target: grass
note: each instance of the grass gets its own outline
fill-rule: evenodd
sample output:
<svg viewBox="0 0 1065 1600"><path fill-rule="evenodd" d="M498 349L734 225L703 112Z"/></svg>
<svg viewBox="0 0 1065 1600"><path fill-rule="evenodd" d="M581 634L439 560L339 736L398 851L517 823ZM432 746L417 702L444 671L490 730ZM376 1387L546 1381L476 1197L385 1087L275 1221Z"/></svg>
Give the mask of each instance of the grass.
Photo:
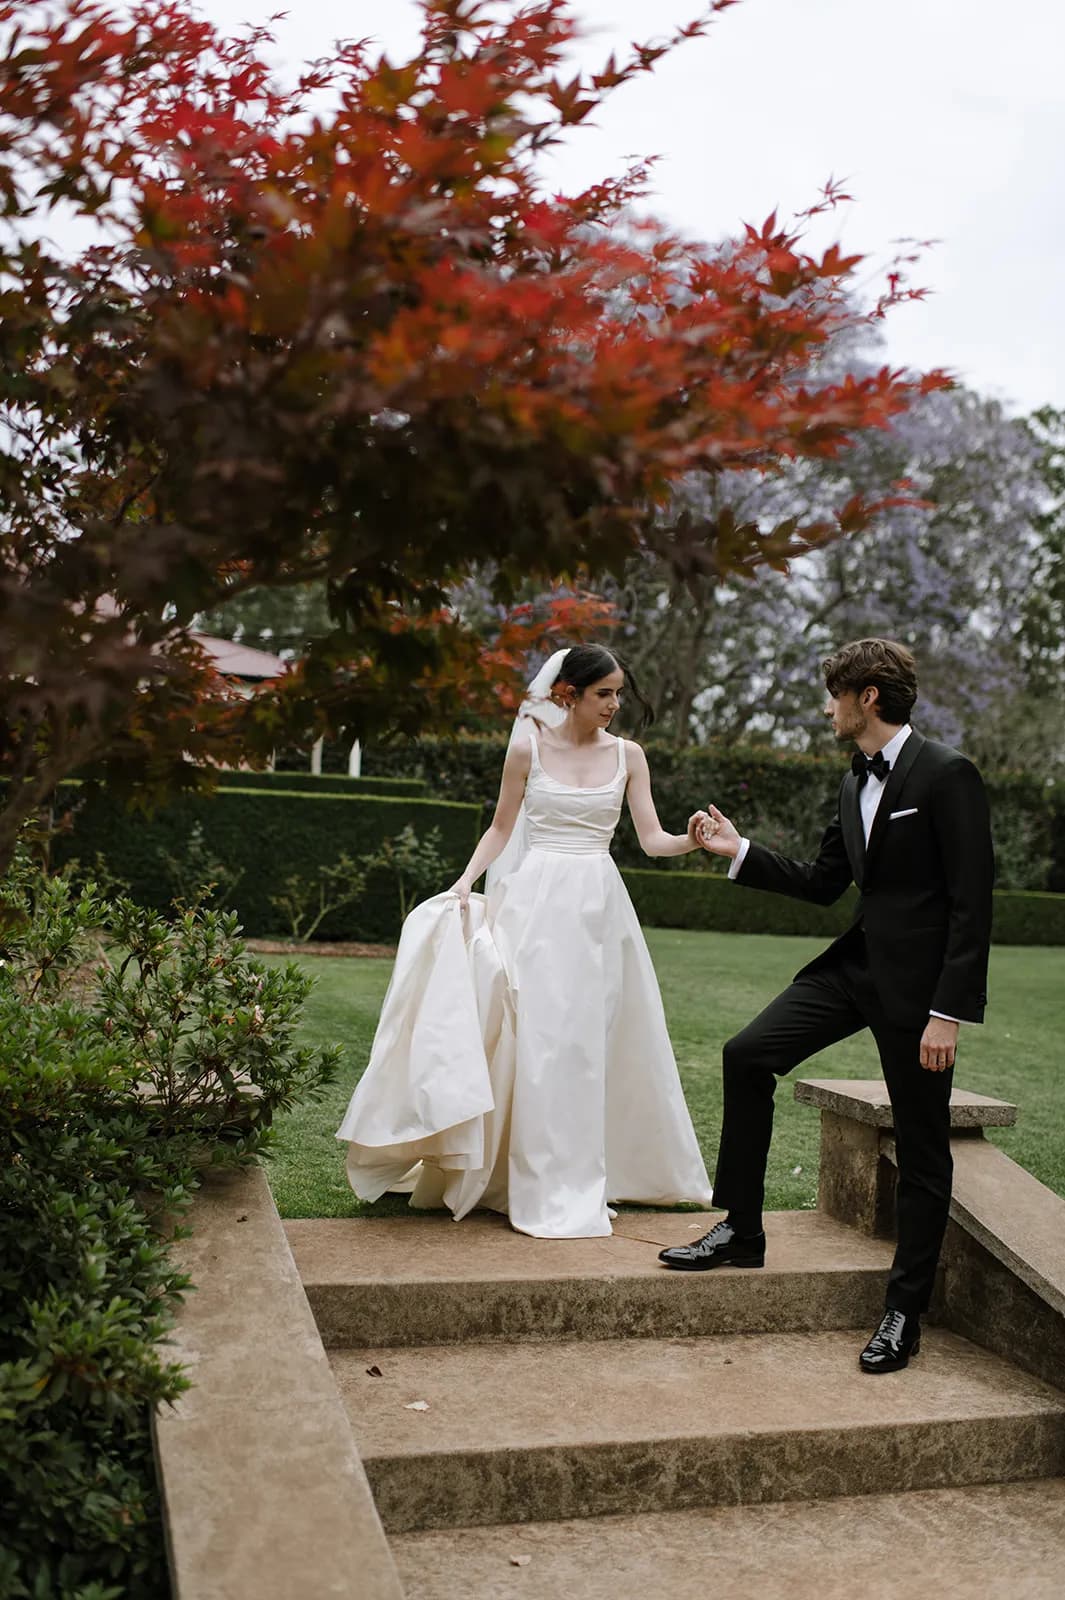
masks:
<svg viewBox="0 0 1065 1600"><path fill-rule="evenodd" d="M956 1086L1011 1100L1019 1105L1018 1127L990 1132L992 1140L1047 1185L1065 1196L1065 1120L1062 1116L1059 1063L1063 955L1059 949L999 947L992 952L991 1006L985 1026L963 1028ZM648 929L648 941L658 971L673 1042L691 1114L712 1176L720 1116L720 1046L761 1008L823 944L819 940ZM332 1137L367 1058L392 964L378 959L303 957L299 962L318 979L304 1019L308 1042L343 1042L347 1050L346 1068L326 1101L303 1106L278 1121L278 1142L269 1170L272 1186L283 1217L399 1214L407 1210L404 1197L386 1197L371 1207L356 1201L343 1175L342 1146ZM773 1209L801 1208L815 1204L819 1123L817 1111L795 1104L787 1080L778 1089L775 1133L768 1174L767 1203ZM793 1076L870 1078L880 1075L873 1039L866 1034L847 1040L805 1063Z"/></svg>

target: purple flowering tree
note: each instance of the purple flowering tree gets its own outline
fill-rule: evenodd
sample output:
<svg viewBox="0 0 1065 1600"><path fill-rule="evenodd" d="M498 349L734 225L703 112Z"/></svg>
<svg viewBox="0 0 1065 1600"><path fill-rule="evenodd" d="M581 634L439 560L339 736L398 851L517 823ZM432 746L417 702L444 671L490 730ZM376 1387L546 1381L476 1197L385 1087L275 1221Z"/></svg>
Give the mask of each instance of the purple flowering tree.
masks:
<svg viewBox="0 0 1065 1600"><path fill-rule="evenodd" d="M709 737L759 739L802 746L816 739L823 656L846 639L875 633L898 638L916 651L921 671L920 726L998 764L1027 765L1031 756L1015 725L1014 708L1026 697L1033 658L1037 653L1045 684L1062 679L1061 656L1054 653L1055 617L1041 599L1050 589L1055 536L1061 544L1061 483L1057 489L1058 520L1047 512L1055 501L1047 476L1055 458L1061 472L1063 429L1047 417L1042 438L1033 424L1008 417L998 403L962 387L918 400L888 431L866 434L835 461L800 463L773 477L688 481L670 515L685 522L720 521L725 496L737 524L810 516L843 493L880 491L903 479L928 506L899 505L882 512L875 524L852 538L803 556L787 573L763 567L754 576L679 582L648 559L633 567L611 596L623 617L618 638L641 674L665 732L679 744ZM833 358L861 371L870 361L852 347ZM1004 733L1012 727L1013 747L1004 749Z"/></svg>

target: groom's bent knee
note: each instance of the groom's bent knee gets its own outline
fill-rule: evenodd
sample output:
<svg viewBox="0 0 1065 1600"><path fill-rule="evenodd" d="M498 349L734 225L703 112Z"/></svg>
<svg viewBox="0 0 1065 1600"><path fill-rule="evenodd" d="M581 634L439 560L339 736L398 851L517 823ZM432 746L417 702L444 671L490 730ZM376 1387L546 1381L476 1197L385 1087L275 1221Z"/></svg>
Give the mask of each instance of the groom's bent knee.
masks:
<svg viewBox="0 0 1065 1600"><path fill-rule="evenodd" d="M725 1042L722 1053L723 1074L727 1082L749 1081L752 1077L764 1076L770 1079L781 1072L789 1070L788 1066L779 1064L761 1041L747 1029Z"/></svg>

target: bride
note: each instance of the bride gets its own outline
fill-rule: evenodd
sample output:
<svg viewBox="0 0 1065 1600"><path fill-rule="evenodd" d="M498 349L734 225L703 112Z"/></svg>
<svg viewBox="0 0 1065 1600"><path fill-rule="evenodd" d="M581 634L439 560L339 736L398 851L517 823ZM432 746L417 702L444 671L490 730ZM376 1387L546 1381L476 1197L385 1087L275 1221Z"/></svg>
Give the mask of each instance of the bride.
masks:
<svg viewBox="0 0 1065 1600"><path fill-rule="evenodd" d="M354 1193L369 1201L398 1186L412 1189L413 1207L447 1206L458 1220L478 1205L504 1213L518 1231L545 1239L610 1235L610 1201L709 1204L711 1189L682 1092L654 970L634 909L609 849L625 795L644 853L667 857L697 850L698 813L681 836L663 831L654 808L647 760L641 747L606 731L620 704L625 675L615 658L599 645L580 645L554 654L529 687L510 739L494 818L452 891L422 903L406 919L368 1066L336 1136L348 1143L347 1172ZM488 868L487 896L472 894L472 885Z"/></svg>

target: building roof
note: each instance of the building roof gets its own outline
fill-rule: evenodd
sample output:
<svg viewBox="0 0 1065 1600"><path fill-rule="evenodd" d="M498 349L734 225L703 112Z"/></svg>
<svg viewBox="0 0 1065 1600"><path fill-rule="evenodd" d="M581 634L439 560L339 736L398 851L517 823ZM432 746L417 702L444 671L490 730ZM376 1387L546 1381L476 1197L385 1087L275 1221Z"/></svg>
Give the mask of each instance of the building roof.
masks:
<svg viewBox="0 0 1065 1600"><path fill-rule="evenodd" d="M190 636L212 659L217 670L222 676L247 680L265 680L280 676L288 670L288 663L278 656L240 643L195 632Z"/></svg>

